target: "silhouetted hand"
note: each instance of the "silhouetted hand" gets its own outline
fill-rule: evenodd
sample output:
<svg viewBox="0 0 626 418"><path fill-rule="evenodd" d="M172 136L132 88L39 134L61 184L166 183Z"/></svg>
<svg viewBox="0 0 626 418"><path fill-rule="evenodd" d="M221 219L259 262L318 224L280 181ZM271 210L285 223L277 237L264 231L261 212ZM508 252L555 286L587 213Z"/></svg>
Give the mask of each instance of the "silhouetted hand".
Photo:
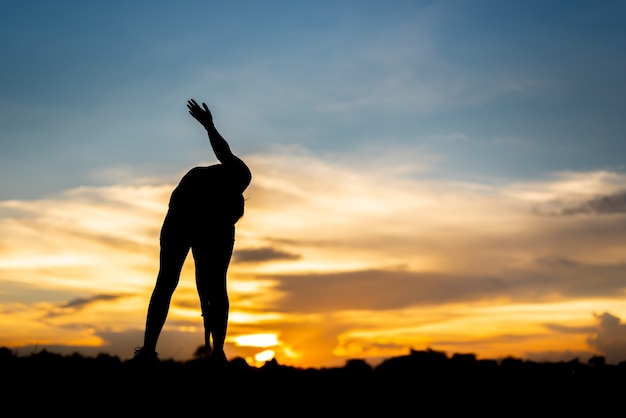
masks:
<svg viewBox="0 0 626 418"><path fill-rule="evenodd" d="M206 128L204 129L208 129L213 126L213 122L212 115L206 104L203 102L202 104L203 108L201 108L195 100L192 99L188 101L187 106L189 110L190 115L192 116Z"/></svg>

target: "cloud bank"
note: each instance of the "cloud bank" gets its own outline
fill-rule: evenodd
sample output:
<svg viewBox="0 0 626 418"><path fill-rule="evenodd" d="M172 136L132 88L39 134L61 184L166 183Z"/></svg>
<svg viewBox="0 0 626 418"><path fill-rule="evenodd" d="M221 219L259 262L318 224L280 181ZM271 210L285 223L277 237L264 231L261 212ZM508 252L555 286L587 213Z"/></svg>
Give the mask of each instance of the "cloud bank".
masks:
<svg viewBox="0 0 626 418"><path fill-rule="evenodd" d="M246 156L255 178L246 193L247 212L238 225L236 247L230 271L231 320L229 350L249 356L269 348L284 363L318 365L341 361L350 356L378 357L429 346L461 351L474 350L482 355L594 349L615 360L619 357L608 336L623 329L614 319L625 315L626 214L622 209L624 174L605 171L556 173L542 180L522 183L482 183L463 181L437 181L400 167L410 167L414 160L386 165L384 156L364 158L357 164L346 156L318 156L302 150L286 149L273 153ZM0 278L4 290L0 293L3 333L1 344L15 346L39 343L76 346L108 347L114 337L117 349L139 345L148 300L158 268L158 234L170 193L177 179L155 179L138 184L78 188L45 199L0 202ZM186 262L164 333L186 333L182 340L201 342L201 324L191 261ZM160 349L163 355L190 356L196 346L183 347L165 338ZM254 341L254 335L269 335L276 341L272 347L243 347L236 341ZM589 340L592 312L599 311L613 312L597 318L600 324Z"/></svg>

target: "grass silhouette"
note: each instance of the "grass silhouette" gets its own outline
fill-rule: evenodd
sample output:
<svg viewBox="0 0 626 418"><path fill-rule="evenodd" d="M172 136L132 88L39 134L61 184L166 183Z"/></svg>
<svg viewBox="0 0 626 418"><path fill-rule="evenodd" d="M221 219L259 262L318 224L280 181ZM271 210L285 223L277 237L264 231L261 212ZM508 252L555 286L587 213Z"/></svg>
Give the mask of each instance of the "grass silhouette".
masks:
<svg viewBox="0 0 626 418"><path fill-rule="evenodd" d="M349 359L343 367L327 368L299 368L281 365L275 359L260 367L250 367L243 358L231 359L225 367L216 367L204 359L198 358L183 362L166 360L152 367L137 366L104 353L92 358L76 354L63 356L45 350L20 357L7 348L0 348L0 368L4 388L2 392L4 409L29 413L61 413L66 416L152 414L205 414L211 416L239 416L251 413L275 416L343 415L384 416L451 415L476 413L495 416L529 414L537 416L590 413L621 413L626 385L626 362L609 366L600 355L584 363L574 360L567 362L535 362L510 357L499 360L478 360L474 354L455 354L451 356L434 350L412 351L406 355L387 359L375 367L360 359Z"/></svg>

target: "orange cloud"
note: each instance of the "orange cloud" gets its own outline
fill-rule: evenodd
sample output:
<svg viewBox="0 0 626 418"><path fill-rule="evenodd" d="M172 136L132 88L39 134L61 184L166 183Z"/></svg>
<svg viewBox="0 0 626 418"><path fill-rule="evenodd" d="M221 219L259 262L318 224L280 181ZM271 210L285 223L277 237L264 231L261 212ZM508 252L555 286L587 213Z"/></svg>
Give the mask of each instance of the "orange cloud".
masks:
<svg viewBox="0 0 626 418"><path fill-rule="evenodd" d="M246 194L247 210L237 229L236 249L229 274L231 309L228 351L250 357L269 349L279 361L291 364L320 365L341 362L350 356L379 357L429 345L452 350L474 350L483 355L589 349L585 332L564 334L546 323L585 327L592 326L592 311L609 311L621 318L626 315L624 265L626 267L623 175L609 172L560 173L541 181L510 184L486 184L418 179L407 161L388 164L384 159L354 162L336 157L324 160L304 152L290 152L248 156L247 160L255 176ZM158 268L158 233L175 179L103 187L83 187L40 200L0 202L0 283L2 344L12 346L37 343L106 347L128 356L140 342L147 304ZM164 355L190 356L202 340L201 323L193 274L193 262L186 262L159 349ZM245 347L234 344L240 335L276 335L275 346ZM165 336L168 332L183 336L177 342Z"/></svg>

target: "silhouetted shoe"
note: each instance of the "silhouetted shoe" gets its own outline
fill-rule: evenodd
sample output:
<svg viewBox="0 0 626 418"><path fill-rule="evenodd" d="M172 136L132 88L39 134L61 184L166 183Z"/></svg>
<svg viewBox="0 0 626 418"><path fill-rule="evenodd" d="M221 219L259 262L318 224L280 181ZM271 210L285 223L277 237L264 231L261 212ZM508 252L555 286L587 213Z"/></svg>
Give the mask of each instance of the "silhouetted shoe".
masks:
<svg viewBox="0 0 626 418"><path fill-rule="evenodd" d="M132 364L143 365L155 365L159 363L158 355L159 354L153 351L152 352L145 350L142 346L135 349L134 357L127 362Z"/></svg>
<svg viewBox="0 0 626 418"><path fill-rule="evenodd" d="M212 351L209 357L209 360L212 366L216 368L224 368L228 365L228 361L224 352L225 351Z"/></svg>

